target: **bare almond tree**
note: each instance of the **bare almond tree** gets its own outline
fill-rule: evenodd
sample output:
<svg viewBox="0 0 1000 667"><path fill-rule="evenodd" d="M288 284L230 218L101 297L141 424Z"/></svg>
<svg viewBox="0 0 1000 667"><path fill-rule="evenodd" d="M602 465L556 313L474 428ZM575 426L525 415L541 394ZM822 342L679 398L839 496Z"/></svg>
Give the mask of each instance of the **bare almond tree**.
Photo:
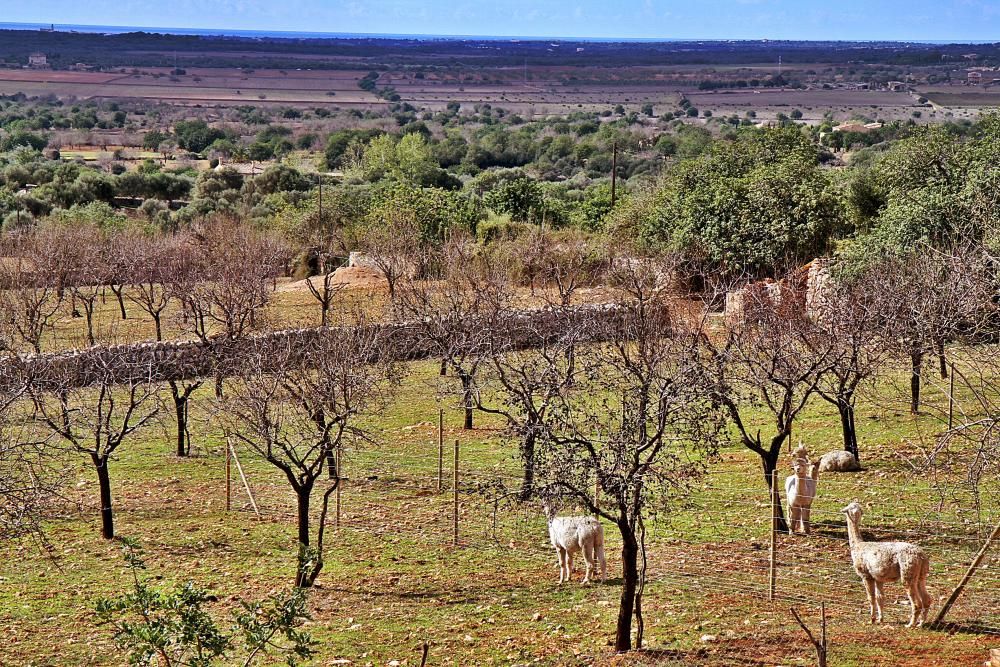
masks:
<svg viewBox="0 0 1000 667"><path fill-rule="evenodd" d="M556 290L558 298L557 305L564 307L570 306L580 288L595 284L607 270L606 246L602 247L579 231L573 230L549 235L540 259L542 277Z"/></svg>
<svg viewBox="0 0 1000 667"><path fill-rule="evenodd" d="M178 271L182 271L183 255L186 251L185 244L187 238L183 236L168 237L137 235L127 241L129 251L125 261L125 275L123 279L129 288L125 295L127 299L148 314L154 325L154 336L157 341L163 341L163 319L168 307L175 298L175 294L170 288L172 277Z"/></svg>
<svg viewBox="0 0 1000 667"><path fill-rule="evenodd" d="M275 237L257 232L245 225L229 220L218 220L210 223L196 235L191 252L182 256L181 261L173 263L178 271L171 277L170 288L182 305L181 326L205 344L217 338L233 342L262 327L264 310L270 301L277 277L287 269L287 248ZM220 374L215 381L216 394L221 396L223 382Z"/></svg>
<svg viewBox="0 0 1000 667"><path fill-rule="evenodd" d="M623 652L642 645L644 625L642 602L645 579L645 522L654 507L668 513L671 501L686 494L724 438L726 414L713 399L714 384L702 341L703 322L643 278L644 285L636 285L615 304L613 318L595 309L589 335L607 342L579 346L571 364L557 346L517 355L498 364L509 378L499 389L514 419L509 434L519 442L533 432L533 494L537 497L574 502L615 525L622 539L622 590L616 627L615 650Z"/></svg>
<svg viewBox="0 0 1000 667"><path fill-rule="evenodd" d="M394 314L413 331L427 353L442 360L442 368L451 369L460 384L461 403L464 411L464 429L472 429L477 401L477 376L488 355L491 335L500 328L499 320L509 308L512 298L506 265L500 256L478 251L477 246L468 239L453 239L441 251L439 262L443 273L439 281L409 281L399 289Z"/></svg>
<svg viewBox="0 0 1000 667"><path fill-rule="evenodd" d="M885 292L881 289L882 277L878 271L868 271L861 275L827 281L821 301L815 311L808 314L813 325L811 333L803 338L805 344L816 349L817 356L829 353L828 372L821 374L816 389L818 395L836 408L840 417L844 449L852 453L857 461L861 460L856 421L856 405L860 391L873 383L890 359L894 345L884 337L883 316L885 309Z"/></svg>
<svg viewBox="0 0 1000 667"><path fill-rule="evenodd" d="M323 569L325 525L329 499L341 481L336 454L344 450L345 438L361 443L373 437L363 418L384 407L399 379L403 368L380 353L380 346L386 344L378 328L362 325L330 329L320 334L306 348L293 351L262 342L239 360L241 382L235 383L219 407L228 438L246 446L284 474L296 495L299 551L296 586L310 587ZM325 477L318 522L311 512L312 493Z"/></svg>
<svg viewBox="0 0 1000 667"><path fill-rule="evenodd" d="M107 285L114 295L118 304L121 320L127 320L128 316L125 303L126 299L125 290L132 280L134 275L134 268L138 259L137 252L145 238L134 230L113 230L104 235L104 241L101 246L101 263L105 268Z"/></svg>
<svg viewBox="0 0 1000 667"><path fill-rule="evenodd" d="M938 373L943 379L948 377L945 344L960 337L964 331L975 329L985 313L989 312L987 305L992 295L984 291L983 273L987 268L980 259L981 255L976 248L956 247L944 250L922 247L904 256L886 258L876 266L881 279L880 290L883 294L885 339L894 343L894 349L910 362L910 412L917 415L921 407L921 389L926 357L938 356Z"/></svg>
<svg viewBox="0 0 1000 667"><path fill-rule="evenodd" d="M66 270L65 284L69 288L74 306L78 304L82 306L86 329L87 344L91 346L96 345L95 326L95 310L101 293L109 278L108 268L104 263L105 256L103 252L100 232L95 226L81 224L73 226L60 226L53 240L62 247L60 254Z"/></svg>
<svg viewBox="0 0 1000 667"><path fill-rule="evenodd" d="M58 472L52 469L52 457L47 455L44 444L31 427L30 420L25 418L24 407L20 402L26 391L26 385L21 381L9 383L9 388L0 393L0 539L13 539L31 537L41 544L46 543L42 526L42 513L48 502L56 496L62 477Z"/></svg>
<svg viewBox="0 0 1000 667"><path fill-rule="evenodd" d="M312 264L317 275L312 275L306 278L306 284L310 293L320 306L321 314L321 320L320 325L324 327L328 325L330 311L335 298L344 288L345 283L334 283L334 273L345 253L344 247L338 237L326 237L316 242L311 249Z"/></svg>
<svg viewBox="0 0 1000 667"><path fill-rule="evenodd" d="M792 283L758 284L746 287L739 312L730 317L723 333L705 337L715 361L716 400L725 407L735 427L739 441L759 457L765 484L770 490L783 445L791 435L794 421L806 406L833 363L837 347L832 339L815 336L814 324L807 315L803 296ZM753 422L755 412L762 408L771 420L772 430L764 436ZM787 530L780 500L777 509L779 530Z"/></svg>
<svg viewBox="0 0 1000 667"><path fill-rule="evenodd" d="M29 389L34 421L70 452L84 456L93 464L99 483L101 534L107 540L115 537L109 464L112 457L129 437L152 423L159 411L156 386L157 374L153 364L146 364L139 368L134 367L135 362L124 355L96 357L96 367L89 369L94 382L93 386L79 387L50 378L46 383L30 383Z"/></svg>
<svg viewBox="0 0 1000 667"><path fill-rule="evenodd" d="M36 233L20 233L8 243L0 269L0 316L10 337L26 345L36 353L41 353L46 333L52 329L62 301L61 284L52 270L46 240ZM16 341L10 340L10 346L14 345Z"/></svg>
<svg viewBox="0 0 1000 667"><path fill-rule="evenodd" d="M204 342L218 335L232 341L238 339L259 326L264 307L269 303L275 279L287 269L287 249L274 237L259 233L245 225L220 219L206 225L205 229L196 235L196 242L183 281L174 285L186 313L189 330Z"/></svg>
<svg viewBox="0 0 1000 667"><path fill-rule="evenodd" d="M410 212L394 210L383 214L381 218L370 222L361 230L358 240L366 259L382 276L386 282L390 301L396 302L397 287L403 279L416 273L416 268L421 262L420 255L424 250L420 237L419 225Z"/></svg>
<svg viewBox="0 0 1000 667"><path fill-rule="evenodd" d="M130 289L126 292L127 298L148 314L154 323L156 340L163 341L163 324L164 314L170 305L179 300L178 295L184 293L180 286L186 285L186 279L197 281L197 265L191 266L188 255L191 251L191 238L185 235L175 235L170 237L144 236L133 238L131 260L128 265L128 281ZM168 383L174 408L176 455L181 457L189 456L191 451L190 416L190 399L193 393L203 385L201 380L180 381L171 379Z"/></svg>

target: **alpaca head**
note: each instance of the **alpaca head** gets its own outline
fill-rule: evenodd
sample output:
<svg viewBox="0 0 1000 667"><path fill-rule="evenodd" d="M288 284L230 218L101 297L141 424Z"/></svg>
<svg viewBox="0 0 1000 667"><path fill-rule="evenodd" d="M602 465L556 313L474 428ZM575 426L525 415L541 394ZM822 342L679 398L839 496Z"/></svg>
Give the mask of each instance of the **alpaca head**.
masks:
<svg viewBox="0 0 1000 667"><path fill-rule="evenodd" d="M547 500L542 503L543 510L547 518L550 523L555 519L558 511L556 507Z"/></svg>
<svg viewBox="0 0 1000 667"><path fill-rule="evenodd" d="M847 506L840 510L847 516L849 520L855 523L859 522L862 516L863 512L861 505L856 499Z"/></svg>

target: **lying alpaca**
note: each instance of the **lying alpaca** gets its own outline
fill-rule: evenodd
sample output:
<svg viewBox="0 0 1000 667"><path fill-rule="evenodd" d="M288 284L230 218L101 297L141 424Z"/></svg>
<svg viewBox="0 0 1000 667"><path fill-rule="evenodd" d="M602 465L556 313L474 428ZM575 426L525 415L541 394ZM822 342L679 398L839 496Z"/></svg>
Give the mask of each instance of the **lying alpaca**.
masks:
<svg viewBox="0 0 1000 667"><path fill-rule="evenodd" d="M796 458L793 464L794 474L786 479L785 486L790 518L788 525L788 533L793 535L798 525L804 534L810 534L810 519L811 505L815 499L819 469L819 463L808 463L808 459Z"/></svg>
<svg viewBox="0 0 1000 667"><path fill-rule="evenodd" d="M548 521L550 539L557 552L560 568L560 584L570 581L572 569L572 561L575 553L581 550L586 564L586 572L582 583L589 583L591 574L596 563L600 563L602 584L606 579L606 563L604 549L604 535L602 527L597 519L589 516L557 517L554 510L546 505L545 509Z"/></svg>
<svg viewBox="0 0 1000 667"><path fill-rule="evenodd" d="M906 542L864 542L859 528L863 510L858 502L854 501L842 510L846 514L848 535L854 568L865 584L870 607L872 623L882 623L883 583L903 580L911 606L911 617L907 627L924 624L932 599L926 588L926 582L929 572L929 559L920 547Z"/></svg>

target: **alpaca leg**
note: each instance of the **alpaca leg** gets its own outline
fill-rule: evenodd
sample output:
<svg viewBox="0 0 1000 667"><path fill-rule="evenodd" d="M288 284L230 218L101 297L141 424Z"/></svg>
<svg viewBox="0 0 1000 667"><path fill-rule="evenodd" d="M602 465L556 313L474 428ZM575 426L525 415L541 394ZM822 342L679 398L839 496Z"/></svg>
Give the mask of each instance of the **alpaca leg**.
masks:
<svg viewBox="0 0 1000 667"><path fill-rule="evenodd" d="M810 516L811 508L805 507L801 509L801 520L802 530L804 534L809 535L810 533Z"/></svg>
<svg viewBox="0 0 1000 667"><path fill-rule="evenodd" d="M874 580L870 578L866 578L863 580L865 585L870 609L870 619L871 623L876 623L876 606L875 587Z"/></svg>
<svg viewBox="0 0 1000 667"><path fill-rule="evenodd" d="M586 564L585 571L585 576L582 583L586 584L590 583L590 577L593 570L594 561L593 546L591 545L583 545L582 554Z"/></svg>
<svg viewBox="0 0 1000 667"><path fill-rule="evenodd" d="M788 523L788 534L790 535L794 534L796 526L797 526L800 520L800 509L793 505L790 509L790 520Z"/></svg>
<svg viewBox="0 0 1000 667"><path fill-rule="evenodd" d="M566 559L567 559L567 554L564 548L557 548L557 554L559 559L560 573L559 583L561 584L568 579Z"/></svg>
<svg viewBox="0 0 1000 667"><path fill-rule="evenodd" d="M883 605L884 599L882 583L876 580L874 581L875 591L876 615L876 623L882 623L883 615Z"/></svg>
<svg viewBox="0 0 1000 667"><path fill-rule="evenodd" d="M906 587L907 596L911 605L911 613L910 620L906 627L910 628L915 627L922 603L922 598L919 592L917 580L907 582Z"/></svg>
<svg viewBox="0 0 1000 667"><path fill-rule="evenodd" d="M574 554L571 550L567 550L567 575L566 579L567 583L571 581L573 569L573 562Z"/></svg>

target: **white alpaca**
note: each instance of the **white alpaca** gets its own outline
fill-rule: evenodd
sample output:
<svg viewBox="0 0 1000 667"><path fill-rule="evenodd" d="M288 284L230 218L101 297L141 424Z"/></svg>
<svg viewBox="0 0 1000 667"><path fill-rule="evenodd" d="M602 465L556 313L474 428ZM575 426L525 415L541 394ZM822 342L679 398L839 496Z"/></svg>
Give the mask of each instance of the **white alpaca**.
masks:
<svg viewBox="0 0 1000 667"><path fill-rule="evenodd" d="M881 623L883 596L882 588L884 583L902 580L911 604L911 617L907 627L924 624L932 599L926 588L926 582L929 572L929 559L920 547L907 542L864 542L859 528L863 510L858 502L854 501L842 510L846 514L848 535L854 568L865 584L870 607L872 623Z"/></svg>
<svg viewBox="0 0 1000 667"><path fill-rule="evenodd" d="M560 584L570 581L574 553L582 552L586 565L586 572L582 583L589 583L591 574L594 570L596 564L600 563L602 584L606 579L606 563L604 549L604 535L602 526L596 518L588 516L556 517L554 510L546 505L545 509L548 520L549 534L552 545L556 549L560 567Z"/></svg>
<svg viewBox="0 0 1000 667"><path fill-rule="evenodd" d="M808 459L796 458L793 464L794 474L786 478L785 487L790 518L788 524L788 534L793 534L798 526L806 534L810 534L810 521L811 505L815 499L819 469L819 463L808 464Z"/></svg>

